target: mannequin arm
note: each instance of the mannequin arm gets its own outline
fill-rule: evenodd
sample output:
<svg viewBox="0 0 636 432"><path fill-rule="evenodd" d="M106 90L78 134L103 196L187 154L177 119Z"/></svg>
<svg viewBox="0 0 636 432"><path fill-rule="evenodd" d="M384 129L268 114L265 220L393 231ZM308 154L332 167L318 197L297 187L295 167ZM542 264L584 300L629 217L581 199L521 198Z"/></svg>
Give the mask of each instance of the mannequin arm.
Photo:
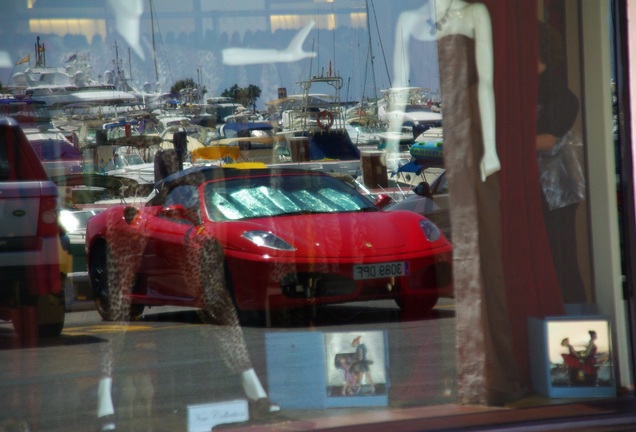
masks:
<svg viewBox="0 0 636 432"><path fill-rule="evenodd" d="M393 72L394 78L393 86L398 88L409 86L410 63L409 60L409 47L411 38L421 41L432 41L436 39L435 33L431 33L431 28L429 22L432 22L431 7L426 1L423 6L415 10L402 12L399 16L396 25Z"/></svg>
<svg viewBox="0 0 636 432"><path fill-rule="evenodd" d="M478 100L481 117L484 154L480 166L482 181L485 181L488 176L500 170L501 166L496 149L496 140L495 101L493 81L494 69L493 65L494 59L491 22L489 13L485 5L478 3L472 5L473 18L475 26L476 63L478 75Z"/></svg>
<svg viewBox="0 0 636 432"><path fill-rule="evenodd" d="M399 15L396 27L394 51L393 68L394 81L391 86L395 88L407 87L410 67L409 54L408 56L410 41L412 36L414 23L416 17L413 12L404 12ZM403 111L406 104L406 96L402 91L389 98L393 101L391 107L386 107L392 110ZM401 130L402 124L402 116L391 116L389 121L388 130L392 132L397 132ZM397 151L397 141L388 143L390 151Z"/></svg>
<svg viewBox="0 0 636 432"><path fill-rule="evenodd" d="M411 37L412 29L412 18L407 13L403 13L399 16L396 27L393 65L394 87L398 88L407 86L408 82L408 77L410 66L408 53L409 49L409 41Z"/></svg>

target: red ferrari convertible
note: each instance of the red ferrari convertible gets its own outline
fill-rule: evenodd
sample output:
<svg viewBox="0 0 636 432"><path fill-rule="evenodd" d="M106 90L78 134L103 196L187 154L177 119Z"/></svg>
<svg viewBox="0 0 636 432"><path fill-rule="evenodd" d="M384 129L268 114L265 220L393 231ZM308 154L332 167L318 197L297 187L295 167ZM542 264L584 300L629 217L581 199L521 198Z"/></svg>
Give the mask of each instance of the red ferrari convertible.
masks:
<svg viewBox="0 0 636 432"><path fill-rule="evenodd" d="M191 288L193 273L204 272L222 274L240 316L274 310L366 300L393 299L412 316L424 316L437 304L438 297L452 295L452 246L440 230L423 216L407 211L386 212L343 181L323 172L284 168L241 169L214 167L196 167L175 173L157 183L154 195L141 210L122 205L110 208L91 218L88 223L86 243L89 274L99 313L106 320L113 319L107 257L107 250L114 242L134 239L126 252L139 259L116 256L121 265L135 265L134 286L123 291L131 300L131 318L139 317L145 306L170 305L202 307L204 299ZM186 261L192 256L188 250L207 241L222 246L222 262L198 264Z"/></svg>

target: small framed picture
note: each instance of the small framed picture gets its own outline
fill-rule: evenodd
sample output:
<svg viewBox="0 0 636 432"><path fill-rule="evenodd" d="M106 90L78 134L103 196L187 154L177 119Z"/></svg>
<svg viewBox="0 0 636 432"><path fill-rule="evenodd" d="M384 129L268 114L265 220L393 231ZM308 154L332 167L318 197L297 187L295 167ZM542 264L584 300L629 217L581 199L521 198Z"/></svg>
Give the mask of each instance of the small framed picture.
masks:
<svg viewBox="0 0 636 432"><path fill-rule="evenodd" d="M335 332L303 331L298 332L278 331L265 333L268 386L271 399L285 409L339 408L346 407L387 406L389 393L388 370L388 352L387 331Z"/></svg>
<svg viewBox="0 0 636 432"><path fill-rule="evenodd" d="M616 389L610 324L609 320L601 316L568 316L564 317L548 317L542 320L531 318L529 324L532 377L535 390L548 397L610 397L615 395Z"/></svg>
<svg viewBox="0 0 636 432"><path fill-rule="evenodd" d="M385 333L381 331L366 331L364 332L349 332L325 333L326 392L328 397L347 398L378 396L387 396L387 374Z"/></svg>

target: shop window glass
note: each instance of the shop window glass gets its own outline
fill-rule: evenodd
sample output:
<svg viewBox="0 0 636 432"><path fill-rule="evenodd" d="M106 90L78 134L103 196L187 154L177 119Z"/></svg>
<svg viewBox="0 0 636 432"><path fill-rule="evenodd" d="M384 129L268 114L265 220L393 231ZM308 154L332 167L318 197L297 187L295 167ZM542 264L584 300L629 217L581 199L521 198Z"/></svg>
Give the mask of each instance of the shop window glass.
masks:
<svg viewBox="0 0 636 432"><path fill-rule="evenodd" d="M571 0L366 0L249 0L224 4L210 0L189 0L180 6L164 0L110 0L88 7L74 0L17 2L0 20L7 33L1 90L7 98L44 100L48 108L39 125L22 124L27 137L41 129L60 129L70 152L81 152L83 172L50 178L59 187L58 210L84 226L70 234L61 219L57 257L67 319L60 336L42 337L55 312L32 298L32 277L16 260L0 290L0 361L8 365L0 375L8 406L0 412L0 428L22 423L40 431L72 428L209 430L218 423L299 425L372 411L449 407L450 417L461 416L467 405L485 410L564 404L591 397L610 399L632 385L628 317L613 270L621 259L616 223L598 224L605 217L617 219L613 191L616 128L598 119L622 112L610 103L616 72L613 17L618 0L604 6ZM6 157L17 150L0 146L0 179L15 171ZM134 165L116 163L124 147L138 155ZM46 201L40 227L50 222L54 198ZM10 232L1 244L21 244ZM596 76L611 78L592 85Z"/></svg>

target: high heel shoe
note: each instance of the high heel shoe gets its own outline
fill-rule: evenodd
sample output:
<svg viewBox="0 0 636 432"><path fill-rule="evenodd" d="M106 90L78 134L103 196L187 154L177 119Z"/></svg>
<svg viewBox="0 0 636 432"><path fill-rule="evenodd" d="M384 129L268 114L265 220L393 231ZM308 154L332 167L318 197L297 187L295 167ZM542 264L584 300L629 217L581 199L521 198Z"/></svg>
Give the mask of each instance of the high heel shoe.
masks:
<svg viewBox="0 0 636 432"><path fill-rule="evenodd" d="M111 414L111 415L102 416L97 418L97 432L116 432L117 430L115 420L115 416Z"/></svg>
<svg viewBox="0 0 636 432"><path fill-rule="evenodd" d="M259 399L255 401L249 401L250 414L256 418L262 418L281 411L281 407L278 405L271 402L268 398L264 397Z"/></svg>

